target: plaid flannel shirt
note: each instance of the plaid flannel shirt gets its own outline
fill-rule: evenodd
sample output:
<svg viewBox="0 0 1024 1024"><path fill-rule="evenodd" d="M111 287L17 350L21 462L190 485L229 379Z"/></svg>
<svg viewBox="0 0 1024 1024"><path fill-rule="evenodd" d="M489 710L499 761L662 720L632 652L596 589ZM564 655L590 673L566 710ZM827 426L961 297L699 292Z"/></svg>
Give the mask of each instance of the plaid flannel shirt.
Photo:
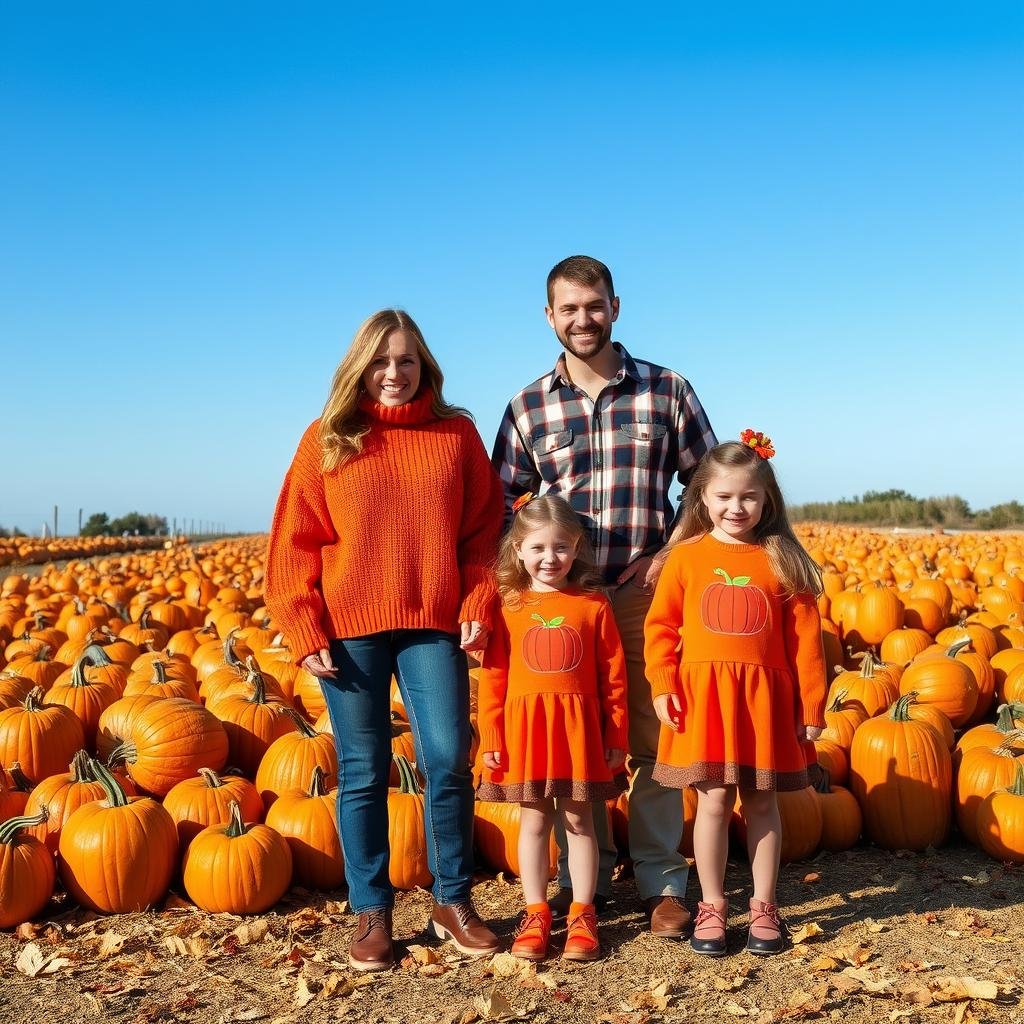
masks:
<svg viewBox="0 0 1024 1024"><path fill-rule="evenodd" d="M609 583L615 583L622 571L638 557L653 554L664 545L677 514L669 495L674 476L685 486L697 462L717 441L701 404L687 380L670 370L631 357L621 345L613 343L623 362L619 373L601 392L596 402L568 380L563 353L552 371L531 384L511 400L502 418L491 459L504 484L506 525L510 519L512 502L525 492L558 494L567 500L589 530L598 565Z"/></svg>

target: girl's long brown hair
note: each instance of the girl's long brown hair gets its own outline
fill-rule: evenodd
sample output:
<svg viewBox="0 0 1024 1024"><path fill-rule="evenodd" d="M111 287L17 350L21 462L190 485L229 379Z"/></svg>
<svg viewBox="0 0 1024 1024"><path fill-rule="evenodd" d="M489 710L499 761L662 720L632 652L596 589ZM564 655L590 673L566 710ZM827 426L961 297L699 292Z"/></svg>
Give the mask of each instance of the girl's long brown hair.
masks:
<svg viewBox="0 0 1024 1024"><path fill-rule="evenodd" d="M546 495L532 499L515 513L510 527L500 543L495 569L498 590L504 604L512 609L522 605L522 595L531 589L531 579L516 550L529 533L553 524L562 529L576 542L576 553L567 580L585 591L600 592L606 588L603 578L596 568L593 552L585 531L576 514L564 499L553 495Z"/></svg>
<svg viewBox="0 0 1024 1024"><path fill-rule="evenodd" d="M439 418L451 418L461 415L469 416L469 412L445 402L442 392L444 379L439 365L427 346L419 327L407 313L398 309L384 309L373 314L359 327L348 350L335 371L327 400L320 418L319 435L323 451L322 470L328 472L361 452L364 439L371 425L357 407L361 396L363 375L380 346L393 331L402 330L414 338L421 363L421 379L419 393L429 388L433 391L432 411Z"/></svg>
<svg viewBox="0 0 1024 1024"><path fill-rule="evenodd" d="M787 594L810 593L816 596L822 592L821 570L808 554L796 536L788 519L783 497L770 462L762 458L751 448L738 442L730 441L717 445L705 454L694 471L684 494L682 518L670 538L670 545L711 531L713 526L703 499L705 490L718 469L746 468L752 470L756 481L765 490L765 500L760 519L754 531L755 541L764 548L773 572L782 584Z"/></svg>

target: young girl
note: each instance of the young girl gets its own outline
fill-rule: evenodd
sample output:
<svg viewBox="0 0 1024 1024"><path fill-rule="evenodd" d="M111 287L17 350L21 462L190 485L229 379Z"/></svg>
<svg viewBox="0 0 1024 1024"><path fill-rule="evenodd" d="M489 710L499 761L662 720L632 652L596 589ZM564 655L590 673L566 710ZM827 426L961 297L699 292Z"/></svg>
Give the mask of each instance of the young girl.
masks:
<svg viewBox="0 0 1024 1024"><path fill-rule="evenodd" d="M549 839L557 807L565 826L573 893L563 957L590 961L601 956L593 903L598 867L598 850L590 802L615 795L623 788L613 777L623 767L628 736L625 665L619 635L583 530L572 508L558 496L526 497L517 501L512 524L500 547L495 575L503 602L502 616L485 654L478 691L478 717L483 765L480 800L520 802L521 816L518 850L526 910L510 952L531 961L546 957L551 927L551 912L547 902Z"/></svg>
<svg viewBox="0 0 1024 1024"><path fill-rule="evenodd" d="M806 759L801 744L819 737L823 721L826 680L816 596L821 591L820 572L794 536L769 458L775 454L769 438L748 429L738 442L720 443L702 458L685 492L683 517L673 540L680 541L667 558L645 625L645 657L657 715L663 724L654 778L663 785L698 790L693 849L702 892L690 945L696 952L716 957L725 954L727 903L723 893L728 828L737 788L741 796L753 881L747 950L760 956L778 953L785 943L775 900L781 840L776 792L807 787Z"/></svg>

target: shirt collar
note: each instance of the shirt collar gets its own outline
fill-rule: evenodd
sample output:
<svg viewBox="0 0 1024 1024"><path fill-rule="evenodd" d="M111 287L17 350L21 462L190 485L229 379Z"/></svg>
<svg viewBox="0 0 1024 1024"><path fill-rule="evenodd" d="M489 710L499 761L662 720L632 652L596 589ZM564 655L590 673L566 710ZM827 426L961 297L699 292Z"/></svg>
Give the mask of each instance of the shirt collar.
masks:
<svg viewBox="0 0 1024 1024"><path fill-rule="evenodd" d="M620 356L621 362L620 373L610 382L617 385L627 376L638 382L640 381L640 375L635 362L621 343L612 341L612 346ZM553 391L562 386L572 386L566 370L565 355L563 351L559 356L550 377L547 391Z"/></svg>

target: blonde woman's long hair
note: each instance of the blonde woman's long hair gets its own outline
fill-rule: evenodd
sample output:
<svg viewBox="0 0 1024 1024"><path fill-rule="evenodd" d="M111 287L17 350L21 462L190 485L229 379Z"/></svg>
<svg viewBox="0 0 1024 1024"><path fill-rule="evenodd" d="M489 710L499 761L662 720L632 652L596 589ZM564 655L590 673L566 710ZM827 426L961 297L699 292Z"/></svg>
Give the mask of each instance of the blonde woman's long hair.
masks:
<svg viewBox="0 0 1024 1024"><path fill-rule="evenodd" d="M418 326L405 311L397 309L385 309L372 314L358 329L349 348L336 369L319 424L319 435L323 451L322 470L328 472L341 465L362 451L364 439L370 429L370 423L358 408L363 391L362 378L379 348L394 331L401 330L414 338L421 365L420 393L429 387L433 392L432 411L439 418L451 418L462 415L472 418L467 411L445 401L442 393L444 377Z"/></svg>
<svg viewBox="0 0 1024 1024"><path fill-rule="evenodd" d="M706 453L698 464L687 486L684 496L682 519L671 537L671 544L710 532L713 526L703 499L705 490L718 469L747 468L753 470L757 483L765 490L765 500L760 520L754 530L755 542L764 548L772 570L787 594L808 593L818 596L822 591L821 570L805 550L796 536L789 521L781 491L770 463L748 446L734 440L717 445Z"/></svg>
<svg viewBox="0 0 1024 1024"><path fill-rule="evenodd" d="M510 527L500 543L495 569L498 590L504 604L513 609L523 604L523 594L531 589L531 579L517 550L529 533L553 525L562 529L572 538L576 546L575 557L566 579L586 592L602 592L606 585L596 566L592 548L585 531L576 514L564 499L554 495L544 495L530 500L515 513Z"/></svg>

